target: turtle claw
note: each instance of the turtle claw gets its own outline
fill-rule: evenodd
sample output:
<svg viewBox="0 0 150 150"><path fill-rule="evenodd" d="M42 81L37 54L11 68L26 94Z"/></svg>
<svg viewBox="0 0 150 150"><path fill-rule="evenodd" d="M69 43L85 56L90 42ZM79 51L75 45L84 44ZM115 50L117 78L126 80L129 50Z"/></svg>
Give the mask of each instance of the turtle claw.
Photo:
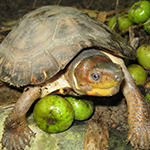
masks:
<svg viewBox="0 0 150 150"><path fill-rule="evenodd" d="M12 124L11 124L6 121L5 124L4 133L1 141L2 145L2 148L3 150L5 146L7 149L8 150L24 150L26 145L30 146L29 144L31 136L35 136L35 135L27 125L25 121L20 121L12 122Z"/></svg>
<svg viewBox="0 0 150 150"><path fill-rule="evenodd" d="M131 145L137 149L141 149L148 150L150 149L150 125L149 123L145 123L145 124L140 126L139 124L138 126L131 128L133 129L130 129L127 140L128 143L130 140Z"/></svg>

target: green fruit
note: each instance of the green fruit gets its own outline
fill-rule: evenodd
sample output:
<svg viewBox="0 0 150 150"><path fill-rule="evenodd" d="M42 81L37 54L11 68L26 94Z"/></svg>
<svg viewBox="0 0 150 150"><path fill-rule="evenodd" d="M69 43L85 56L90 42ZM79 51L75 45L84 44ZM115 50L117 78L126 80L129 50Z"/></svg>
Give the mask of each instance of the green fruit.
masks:
<svg viewBox="0 0 150 150"><path fill-rule="evenodd" d="M137 59L140 65L142 65L145 69L149 70L150 68L150 45L146 44L142 45L137 49Z"/></svg>
<svg viewBox="0 0 150 150"><path fill-rule="evenodd" d="M128 29L129 27L130 25L131 27L132 23L129 19L127 14L119 14L118 16L118 20L119 30L122 31ZM114 30L116 25L116 16L113 17L109 20L108 25L110 28Z"/></svg>
<svg viewBox="0 0 150 150"><path fill-rule="evenodd" d="M71 105L68 101L61 97L56 95L50 95L48 96L43 98L37 102L34 108L33 112L33 116L36 122L40 129L41 129L49 133L54 133L63 131L70 127L74 119L74 111Z"/></svg>
<svg viewBox="0 0 150 150"><path fill-rule="evenodd" d="M134 3L130 8L128 14L130 20L136 23L140 23L146 21L150 16L150 2L148 1L141 1Z"/></svg>
<svg viewBox="0 0 150 150"><path fill-rule="evenodd" d="M145 97L144 98L147 103L150 103L150 93L147 93Z"/></svg>
<svg viewBox="0 0 150 150"><path fill-rule="evenodd" d="M132 65L128 66L128 70L131 75L135 81L137 85L143 85L146 81L146 72L140 65L134 64L130 64Z"/></svg>
<svg viewBox="0 0 150 150"><path fill-rule="evenodd" d="M148 19L144 24L144 28L147 33L150 33L150 19Z"/></svg>
<svg viewBox="0 0 150 150"><path fill-rule="evenodd" d="M94 108L93 102L92 101L84 100L79 99L79 100L73 97L65 97L71 104L74 110L75 114L75 119L78 120L83 120L87 119L92 115Z"/></svg>

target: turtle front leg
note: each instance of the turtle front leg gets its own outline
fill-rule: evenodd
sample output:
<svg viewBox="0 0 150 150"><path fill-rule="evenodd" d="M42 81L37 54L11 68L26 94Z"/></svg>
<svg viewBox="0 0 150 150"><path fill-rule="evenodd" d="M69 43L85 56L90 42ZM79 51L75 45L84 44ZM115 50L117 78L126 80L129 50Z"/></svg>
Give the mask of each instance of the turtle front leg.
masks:
<svg viewBox="0 0 150 150"><path fill-rule="evenodd" d="M146 150L146 149L150 149L150 117L149 110L148 106L144 100L143 96L142 95L135 84L135 83L131 76L127 70L128 69L124 66L126 65L122 65L122 68L125 75L125 83L123 89L123 93L126 99L128 107L128 122L129 126L128 141L130 141L131 145L135 147L136 148L140 148Z"/></svg>
<svg viewBox="0 0 150 150"><path fill-rule="evenodd" d="M30 87L26 88L21 96L18 100L13 110L6 119L4 125L4 131L1 142L2 144L2 150L5 146L7 149L8 150L23 150L27 144L28 145L29 145L30 137L33 136L34 136L34 134L28 126L27 123L26 118L25 116L30 107L35 100L40 97L40 87Z"/></svg>
<svg viewBox="0 0 150 150"><path fill-rule="evenodd" d="M122 59L119 58L114 56L107 53L104 53L111 58L113 62L118 64L121 66L124 73L125 81L123 88L123 93L126 99L128 107L128 122L129 126L128 141L130 141L131 145L135 147L136 148L140 148L145 150L150 149L150 117L149 110L148 106L144 100L143 96L142 95L138 89L133 79L127 69Z"/></svg>

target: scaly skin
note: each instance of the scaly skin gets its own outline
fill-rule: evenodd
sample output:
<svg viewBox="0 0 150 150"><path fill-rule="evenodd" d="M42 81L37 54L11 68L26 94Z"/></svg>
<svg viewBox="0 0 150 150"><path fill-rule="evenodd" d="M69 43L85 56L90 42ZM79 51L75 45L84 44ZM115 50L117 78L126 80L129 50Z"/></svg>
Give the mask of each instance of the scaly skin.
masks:
<svg viewBox="0 0 150 150"><path fill-rule="evenodd" d="M112 59L114 63L118 63L122 67L122 71L124 72L125 81L123 87L123 93L126 99L128 107L128 117L129 131L127 141L129 142L130 140L131 145L135 147L136 148L138 148L146 150L150 149L150 117L149 110L148 106L144 100L143 96L142 95L138 89L133 79L127 69L122 59L116 57L107 53L104 53L107 55Z"/></svg>
<svg viewBox="0 0 150 150"><path fill-rule="evenodd" d="M136 86L130 74L127 72L125 67L123 67L123 69L125 76L125 84L123 87L123 93L126 99L128 107L128 120L129 128L128 139L126 139L132 143L130 144L136 148L140 148L146 150L146 149L150 149L150 118L148 106L145 102L143 97Z"/></svg>
<svg viewBox="0 0 150 150"><path fill-rule="evenodd" d="M29 143L31 136L34 136L34 134L30 129L27 124L25 114L26 116L26 113L35 100L40 96L40 87L33 87L35 88L29 87L30 88L26 89L18 100L12 112L6 119L5 122L4 134L3 134L1 142L3 147L2 146L2 150L5 146L7 149L8 150L24 150L25 146L28 145L29 145Z"/></svg>

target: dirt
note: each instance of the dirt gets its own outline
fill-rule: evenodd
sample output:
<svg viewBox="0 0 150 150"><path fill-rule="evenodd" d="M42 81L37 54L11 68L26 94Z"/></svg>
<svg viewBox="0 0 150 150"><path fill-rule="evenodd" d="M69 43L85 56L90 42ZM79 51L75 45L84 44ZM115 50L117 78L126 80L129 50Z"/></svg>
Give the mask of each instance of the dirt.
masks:
<svg viewBox="0 0 150 150"><path fill-rule="evenodd" d="M21 94L21 90L18 90L13 87L11 87L7 85L1 85L0 90L0 106L5 106L15 103Z"/></svg>
<svg viewBox="0 0 150 150"><path fill-rule="evenodd" d="M56 5L69 6L73 6L79 8L83 8L95 10L104 10L108 11L109 10L113 10L115 9L116 1L114 0L104 0L106 1L100 0L68 0L30 0L31 1L23 0L1 0L0 5L0 14L1 18L5 19L8 18L8 19L17 18L21 15L25 13L27 11L36 7L38 7L46 5ZM123 0L119 0L119 4L118 8L121 9L127 8L132 5L135 1L139 1L137 0L129 0L131 1Z"/></svg>

